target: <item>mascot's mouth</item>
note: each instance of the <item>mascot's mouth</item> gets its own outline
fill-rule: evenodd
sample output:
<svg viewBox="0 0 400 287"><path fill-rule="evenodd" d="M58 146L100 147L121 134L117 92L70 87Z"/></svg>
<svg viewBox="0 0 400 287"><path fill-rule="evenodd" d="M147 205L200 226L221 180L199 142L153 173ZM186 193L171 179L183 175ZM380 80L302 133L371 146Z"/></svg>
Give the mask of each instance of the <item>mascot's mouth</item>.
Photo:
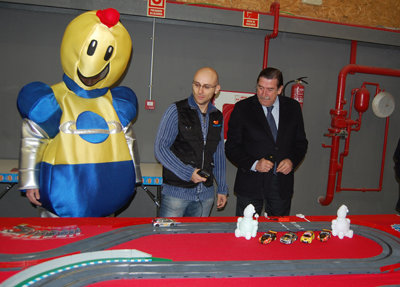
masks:
<svg viewBox="0 0 400 287"><path fill-rule="evenodd" d="M90 77L86 77L82 75L78 68L77 74L78 72L78 76L82 83L90 87L96 84L100 81L104 79L107 75L109 71L109 63L100 73L94 76Z"/></svg>

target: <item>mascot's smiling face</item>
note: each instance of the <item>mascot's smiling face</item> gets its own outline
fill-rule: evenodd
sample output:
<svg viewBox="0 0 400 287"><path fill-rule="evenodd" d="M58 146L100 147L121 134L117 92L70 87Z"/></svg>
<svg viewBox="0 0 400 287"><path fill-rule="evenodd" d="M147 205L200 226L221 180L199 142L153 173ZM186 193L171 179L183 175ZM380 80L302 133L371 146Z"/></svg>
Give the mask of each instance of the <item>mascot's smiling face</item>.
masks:
<svg viewBox="0 0 400 287"><path fill-rule="evenodd" d="M64 73L82 88L88 90L103 88L112 86L121 76L125 70L130 58L132 46L131 39L128 32L119 21L119 13L114 9L111 8L103 10L87 12L75 18L68 26L64 34L61 46L61 61Z"/></svg>

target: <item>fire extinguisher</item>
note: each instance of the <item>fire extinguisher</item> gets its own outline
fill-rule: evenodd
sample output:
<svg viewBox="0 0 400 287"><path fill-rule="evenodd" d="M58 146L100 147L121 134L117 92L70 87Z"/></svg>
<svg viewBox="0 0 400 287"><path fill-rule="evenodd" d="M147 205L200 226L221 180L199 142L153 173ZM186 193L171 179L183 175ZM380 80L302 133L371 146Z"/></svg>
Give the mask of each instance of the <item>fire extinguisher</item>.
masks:
<svg viewBox="0 0 400 287"><path fill-rule="evenodd" d="M304 96L304 88L305 88L303 84L308 84L304 79L308 77L301 77L295 80L292 80L286 83L284 87L284 96L285 94L285 90L287 85L293 82L295 82L296 83L292 85L291 92L291 98L296 100L300 103L301 107L303 106Z"/></svg>

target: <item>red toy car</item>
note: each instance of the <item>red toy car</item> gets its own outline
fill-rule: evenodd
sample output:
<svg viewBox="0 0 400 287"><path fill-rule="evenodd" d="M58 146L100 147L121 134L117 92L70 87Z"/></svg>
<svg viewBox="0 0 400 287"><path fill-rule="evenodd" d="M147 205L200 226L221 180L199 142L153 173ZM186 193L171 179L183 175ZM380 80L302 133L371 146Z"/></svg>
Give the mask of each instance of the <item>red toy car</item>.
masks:
<svg viewBox="0 0 400 287"><path fill-rule="evenodd" d="M259 238L259 242L262 244L268 244L275 240L276 240L277 236L277 232L273 231L269 230L271 231L269 231L265 233Z"/></svg>
<svg viewBox="0 0 400 287"><path fill-rule="evenodd" d="M318 234L317 239L320 240L321 242L325 242L328 241L331 236L331 231L327 229L324 229Z"/></svg>

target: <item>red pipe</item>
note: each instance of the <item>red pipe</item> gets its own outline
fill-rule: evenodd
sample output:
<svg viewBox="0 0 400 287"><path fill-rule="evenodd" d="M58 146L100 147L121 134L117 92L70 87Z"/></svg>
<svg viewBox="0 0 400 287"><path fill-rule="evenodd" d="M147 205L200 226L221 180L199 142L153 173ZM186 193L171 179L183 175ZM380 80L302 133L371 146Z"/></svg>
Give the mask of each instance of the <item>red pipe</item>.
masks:
<svg viewBox="0 0 400 287"><path fill-rule="evenodd" d="M383 182L384 167L386 151L387 143L387 139L389 123L389 116L386 119L384 141L382 155L380 173L379 184L379 188L351 188L341 187L341 183L342 173L339 171L336 186L336 192L345 191L360 191L364 192L369 191L381 191ZM346 139L344 151L340 155L340 159L339 161L342 167L343 165L344 157L348 156L349 151L350 133L352 131L359 131L361 126L361 120L362 112L359 113L359 119L356 121L352 121L351 118L353 102L354 93L357 93L357 88L352 91L352 99L349 108L349 114L348 121L350 121L350 124L347 129L348 135ZM365 88L366 85L372 85L376 87L375 96L380 92L379 84L367 82L363 82L362 88ZM356 127L352 129L351 125L354 122L356 125Z"/></svg>
<svg viewBox="0 0 400 287"><path fill-rule="evenodd" d="M271 4L270 8L270 12L275 14L274 15L274 25L273 32L265 37L264 48L263 68L264 70L268 65L268 56L269 44L269 40L272 38L276 38L278 34L279 20L279 14L280 6L279 2L276 1Z"/></svg>
<svg viewBox="0 0 400 287"><path fill-rule="evenodd" d="M357 41L353 40L352 39L351 46L350 63L351 64L356 64L357 48Z"/></svg>
<svg viewBox="0 0 400 287"><path fill-rule="evenodd" d="M358 73L379 75L400 77L400 70L357 65L353 64L348 64L340 72L338 78L337 94L336 101L335 110L331 110L332 120L332 128L330 130L332 138L332 143L329 147L331 148L330 161L328 176L327 192L325 198L321 197L318 200L321 205L329 205L333 199L337 171L341 170L342 168L337 159L339 151L339 144L340 137L339 133L346 127L344 118L347 112L343 110L343 106L346 102L344 98L346 83L346 78L348 73Z"/></svg>
<svg viewBox="0 0 400 287"><path fill-rule="evenodd" d="M339 164L342 168L343 166L344 158L348 156L349 151L349 147L350 141L351 131L359 131L361 127L361 122L362 114L360 111L358 120L354 121L351 119L354 96L357 92L358 89L353 89L351 93L351 99L349 107L348 116L346 120L347 126L347 136L345 140L345 144L343 152L340 154L339 159ZM336 188L336 192L342 191L340 189L342 176L342 172L339 172L337 178ZM351 126L353 125L357 126L354 128Z"/></svg>
<svg viewBox="0 0 400 287"><path fill-rule="evenodd" d="M350 64L356 64L357 52L357 48L358 42L354 40L352 40L351 43L350 61ZM354 74L353 72L352 74Z"/></svg>

